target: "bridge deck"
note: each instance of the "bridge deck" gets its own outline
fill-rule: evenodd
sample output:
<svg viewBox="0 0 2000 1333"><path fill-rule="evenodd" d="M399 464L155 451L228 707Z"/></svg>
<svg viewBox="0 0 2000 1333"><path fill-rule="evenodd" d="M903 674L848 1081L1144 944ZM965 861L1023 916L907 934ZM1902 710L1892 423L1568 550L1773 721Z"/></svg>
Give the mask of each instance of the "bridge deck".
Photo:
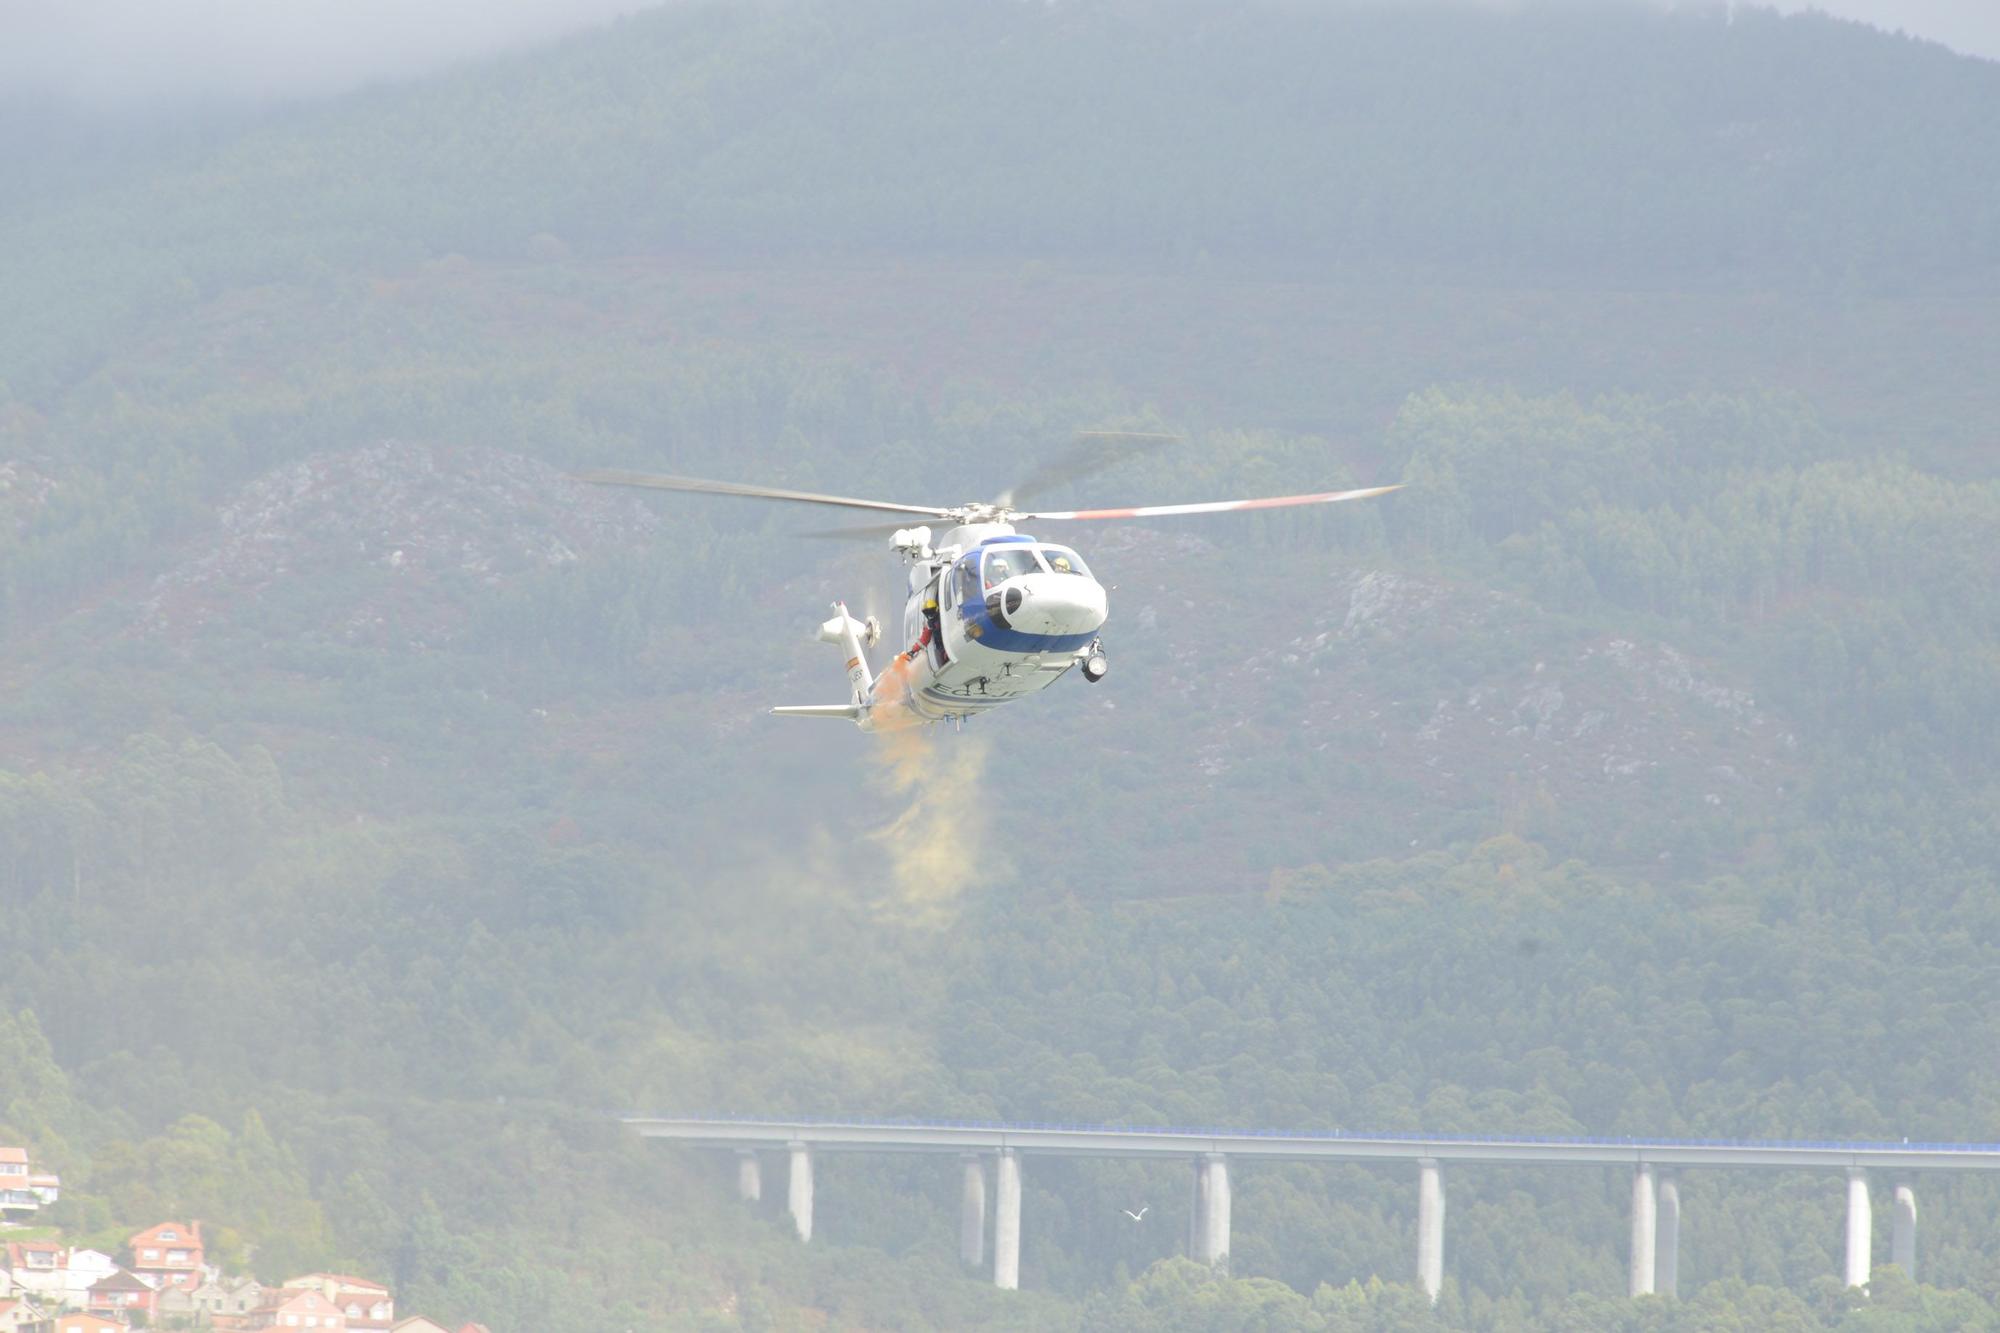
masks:
<svg viewBox="0 0 2000 1333"><path fill-rule="evenodd" d="M820 1151L994 1152L1003 1149L1048 1155L1186 1158L1210 1153L1279 1159L1419 1160L1522 1164L1552 1163L1785 1168L1865 1167L1892 1170L2000 1170L2000 1144L1810 1141L1754 1141L1512 1136L1465 1136L1345 1131L1287 1131L1193 1128L1126 1128L1102 1126L905 1121L791 1120L720 1117L652 1117L629 1115L620 1119L644 1136L718 1147L745 1148L803 1142Z"/></svg>

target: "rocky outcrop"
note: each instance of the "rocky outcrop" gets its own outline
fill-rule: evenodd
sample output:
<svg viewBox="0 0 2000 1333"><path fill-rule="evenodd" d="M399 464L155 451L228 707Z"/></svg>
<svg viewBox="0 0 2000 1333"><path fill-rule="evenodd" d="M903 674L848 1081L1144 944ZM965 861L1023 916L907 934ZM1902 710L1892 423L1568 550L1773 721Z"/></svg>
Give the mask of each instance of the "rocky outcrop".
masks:
<svg viewBox="0 0 2000 1333"><path fill-rule="evenodd" d="M574 562L603 546L641 547L660 533L663 520L632 497L576 483L546 463L493 449L385 441L356 450L313 456L260 478L229 498L173 567L153 580L140 620L149 633L182 634L273 600L292 604L310 621L296 629L348 641L400 640L405 647L449 643L465 611L463 593L468 586L495 585Z"/></svg>

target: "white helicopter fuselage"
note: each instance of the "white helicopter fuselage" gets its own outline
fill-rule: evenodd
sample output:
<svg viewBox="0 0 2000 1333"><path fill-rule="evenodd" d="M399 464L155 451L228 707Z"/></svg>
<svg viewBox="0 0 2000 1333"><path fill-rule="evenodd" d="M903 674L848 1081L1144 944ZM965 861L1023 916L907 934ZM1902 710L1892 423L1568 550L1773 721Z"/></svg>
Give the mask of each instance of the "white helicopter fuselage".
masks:
<svg viewBox="0 0 2000 1333"><path fill-rule="evenodd" d="M913 563L904 621L906 650L876 683L873 702L880 708L906 707L924 722L971 717L1050 685L1077 665L1096 642L1109 613L1107 593L1073 549L1017 533L1008 524L980 524L949 531L943 549L957 556Z"/></svg>
<svg viewBox="0 0 2000 1333"><path fill-rule="evenodd" d="M909 588L902 625L904 648L877 677L850 656L856 722L868 731L972 717L1048 686L1092 655L1108 613L1107 593L1073 548L1019 534L1007 523L979 523L951 528L935 550L929 546L927 530L917 529L899 547L910 561ZM842 608L821 636L844 642L850 622ZM858 639L849 651L862 652Z"/></svg>

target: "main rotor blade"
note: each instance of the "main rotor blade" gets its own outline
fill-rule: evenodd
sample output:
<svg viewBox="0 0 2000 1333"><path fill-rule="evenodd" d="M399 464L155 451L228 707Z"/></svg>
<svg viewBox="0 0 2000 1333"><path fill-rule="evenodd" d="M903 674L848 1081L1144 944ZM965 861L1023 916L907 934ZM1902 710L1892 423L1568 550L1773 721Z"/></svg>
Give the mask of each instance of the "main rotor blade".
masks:
<svg viewBox="0 0 2000 1333"><path fill-rule="evenodd" d="M1333 503L1374 497L1402 489L1402 484L1334 492L1202 503L1073 511L1026 513L1013 515L1016 521L1118 519L1176 516L1242 510L1250 510Z"/></svg>
<svg viewBox="0 0 2000 1333"><path fill-rule="evenodd" d="M573 479L593 484L627 486L675 491L763 498L849 508L917 514L934 517L948 517L952 511L939 507L916 506L776 488L658 474L600 469L571 474Z"/></svg>
<svg viewBox="0 0 2000 1333"><path fill-rule="evenodd" d="M880 525L865 525L807 531L796 535L814 539L819 539L872 542L889 538L905 528L904 524L884 524Z"/></svg>
<svg viewBox="0 0 2000 1333"><path fill-rule="evenodd" d="M1030 502L1033 495L1044 493L1180 439L1177 435L1149 432L1105 431L1079 431L1070 447L1042 463L1027 478L999 497L998 505L1008 507Z"/></svg>

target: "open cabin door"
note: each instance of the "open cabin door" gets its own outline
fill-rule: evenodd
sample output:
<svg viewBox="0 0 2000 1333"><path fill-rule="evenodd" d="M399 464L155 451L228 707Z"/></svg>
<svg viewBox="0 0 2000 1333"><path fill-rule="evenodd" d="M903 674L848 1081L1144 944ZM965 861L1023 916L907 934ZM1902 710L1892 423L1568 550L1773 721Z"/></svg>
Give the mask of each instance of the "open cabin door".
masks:
<svg viewBox="0 0 2000 1333"><path fill-rule="evenodd" d="M939 581L939 616L941 632L939 637L948 661L961 656L967 641L965 629L966 599L970 597L977 601L981 596L976 569L976 560L961 560L958 564L942 572Z"/></svg>
<svg viewBox="0 0 2000 1333"><path fill-rule="evenodd" d="M929 600L935 604L935 610L926 612L932 634L930 651L934 668L941 672L950 662L955 653L946 641L947 635L956 625L956 607L954 570L948 568L940 571L930 591Z"/></svg>

